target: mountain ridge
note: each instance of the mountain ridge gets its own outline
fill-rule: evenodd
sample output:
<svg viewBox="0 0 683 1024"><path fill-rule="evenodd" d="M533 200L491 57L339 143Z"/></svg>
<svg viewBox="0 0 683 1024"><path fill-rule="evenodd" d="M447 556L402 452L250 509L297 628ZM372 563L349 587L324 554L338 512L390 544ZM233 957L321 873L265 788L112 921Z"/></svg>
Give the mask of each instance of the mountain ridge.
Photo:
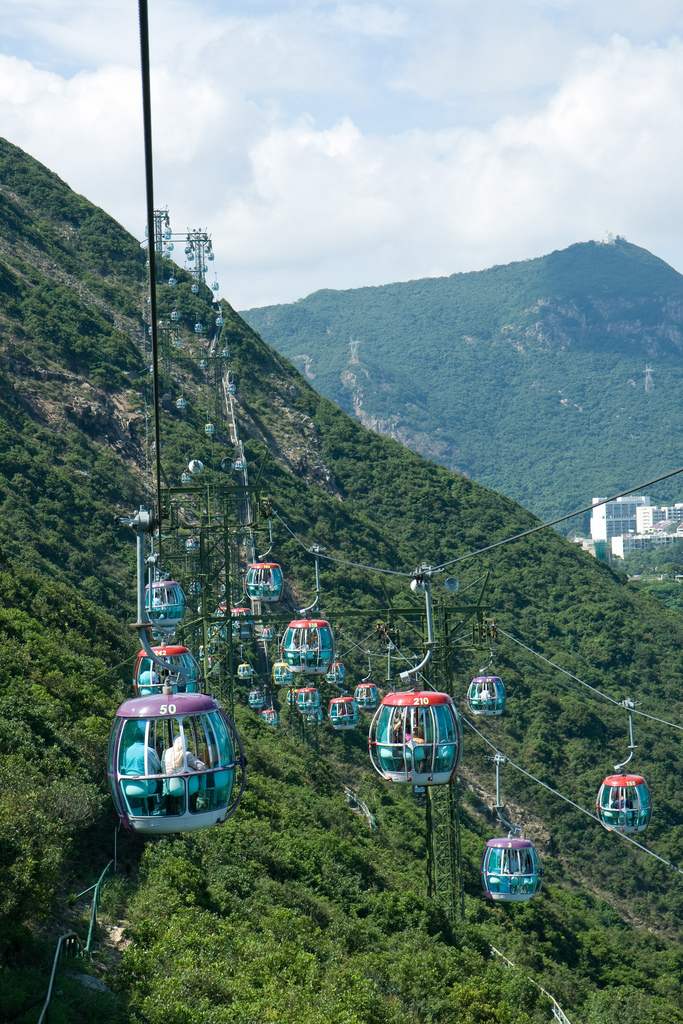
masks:
<svg viewBox="0 0 683 1024"><path fill-rule="evenodd" d="M294 303L244 311L243 316L274 347L294 361L318 390L369 427L518 500L543 518L551 518L588 503L593 495L613 492L671 469L673 442L683 430L674 397L683 381L683 276L652 254L617 237L613 244L582 242L539 258L469 273L338 292L324 289ZM651 363L650 390L645 390L645 367ZM661 500L679 496L670 484Z"/></svg>

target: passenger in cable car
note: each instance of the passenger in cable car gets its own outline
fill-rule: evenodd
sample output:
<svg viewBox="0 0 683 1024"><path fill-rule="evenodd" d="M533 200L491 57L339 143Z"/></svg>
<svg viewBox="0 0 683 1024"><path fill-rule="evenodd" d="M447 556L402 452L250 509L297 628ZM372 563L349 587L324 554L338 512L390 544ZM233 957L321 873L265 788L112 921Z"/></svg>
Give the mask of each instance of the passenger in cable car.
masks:
<svg viewBox="0 0 683 1024"><path fill-rule="evenodd" d="M177 735L173 744L164 751L162 758L163 768L165 774L170 775L177 774L183 771L186 762L188 767L194 771L201 771L206 769L206 765L187 749L187 743L183 736Z"/></svg>
<svg viewBox="0 0 683 1024"><path fill-rule="evenodd" d="M135 730L129 730L131 741L124 751L121 773L125 775L153 775L162 773L160 760L155 749L145 744L145 721L134 722Z"/></svg>
<svg viewBox="0 0 683 1024"><path fill-rule="evenodd" d="M138 684L140 695L150 694L154 688L159 688L160 684L160 680L158 674L152 669L148 669L139 673Z"/></svg>

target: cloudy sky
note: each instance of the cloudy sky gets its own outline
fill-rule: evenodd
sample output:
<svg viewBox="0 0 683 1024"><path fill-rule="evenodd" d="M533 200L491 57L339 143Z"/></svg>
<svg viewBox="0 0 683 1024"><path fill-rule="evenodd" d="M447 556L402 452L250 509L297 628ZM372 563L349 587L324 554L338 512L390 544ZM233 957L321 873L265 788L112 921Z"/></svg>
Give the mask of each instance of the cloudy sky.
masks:
<svg viewBox="0 0 683 1024"><path fill-rule="evenodd" d="M299 298L321 287L344 288L471 270L539 255L611 231L651 250L683 272L683 5L677 0L408 0L396 3L305 0L150 0L156 205L169 207L174 231L203 227L213 235L221 293L238 309ZM29 152L139 236L145 232L137 0L0 0L0 134Z"/></svg>

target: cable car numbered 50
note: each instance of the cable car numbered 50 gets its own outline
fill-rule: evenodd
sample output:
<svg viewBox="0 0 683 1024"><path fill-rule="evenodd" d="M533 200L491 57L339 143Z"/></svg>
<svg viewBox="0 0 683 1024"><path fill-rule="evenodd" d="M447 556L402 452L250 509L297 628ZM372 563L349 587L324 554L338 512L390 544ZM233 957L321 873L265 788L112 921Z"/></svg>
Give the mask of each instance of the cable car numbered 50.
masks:
<svg viewBox="0 0 683 1024"><path fill-rule="evenodd" d="M119 817L126 828L145 834L167 834L187 832L210 827L229 818L237 808L244 791L246 762L241 742L234 725L214 698L206 695L177 693L126 700L119 708L110 735L107 770L110 788Z"/></svg>

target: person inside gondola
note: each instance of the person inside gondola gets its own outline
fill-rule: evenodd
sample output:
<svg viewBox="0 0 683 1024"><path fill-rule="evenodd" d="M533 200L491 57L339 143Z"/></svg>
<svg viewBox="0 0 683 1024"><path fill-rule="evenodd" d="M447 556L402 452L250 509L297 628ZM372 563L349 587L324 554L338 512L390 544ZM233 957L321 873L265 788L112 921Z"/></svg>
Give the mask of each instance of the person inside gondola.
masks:
<svg viewBox="0 0 683 1024"><path fill-rule="evenodd" d="M120 775L134 777L157 775L161 773L161 764L156 751L153 747L146 744L146 723L142 721L132 722L127 731L132 737L132 741L122 753ZM131 787L125 785L124 790L132 813L146 815L153 813L160 785L155 779L142 779Z"/></svg>
<svg viewBox="0 0 683 1024"><path fill-rule="evenodd" d="M185 761L189 770L198 771L203 771L207 766L191 752L187 750L187 743L179 734L175 739L173 745L165 750L162 758L164 769L164 774L170 775L181 773L185 768Z"/></svg>
<svg viewBox="0 0 683 1024"><path fill-rule="evenodd" d="M410 741L410 732L406 733L406 713L407 709L405 707L396 709L394 713L391 731L391 748L394 761L393 771L405 771L404 748L404 743Z"/></svg>
<svg viewBox="0 0 683 1024"><path fill-rule="evenodd" d="M199 772L205 770L206 764L187 749L187 742L181 735L177 735L172 746L163 751L162 760L164 774L170 776L182 774L188 770ZM185 786L181 781L170 778L165 780L163 784L163 793L166 798L166 813L175 814L183 812L184 806ZM205 784L206 780L202 776L201 780L197 779L189 780L189 788L190 796L197 793L201 783ZM197 805L200 798L196 797Z"/></svg>
<svg viewBox="0 0 683 1024"><path fill-rule="evenodd" d="M135 776L156 775L161 773L161 765L157 754L154 748L145 744L145 721L138 721L133 741L126 750L123 759L121 774Z"/></svg>
<svg viewBox="0 0 683 1024"><path fill-rule="evenodd" d="M158 688L160 680L158 675L154 669L147 669L139 674L138 687L143 696L150 693L154 688Z"/></svg>
<svg viewBox="0 0 683 1024"><path fill-rule="evenodd" d="M487 709L490 709L490 705L491 693L488 686L488 681L484 681L481 689L480 696L481 700L486 702Z"/></svg>

